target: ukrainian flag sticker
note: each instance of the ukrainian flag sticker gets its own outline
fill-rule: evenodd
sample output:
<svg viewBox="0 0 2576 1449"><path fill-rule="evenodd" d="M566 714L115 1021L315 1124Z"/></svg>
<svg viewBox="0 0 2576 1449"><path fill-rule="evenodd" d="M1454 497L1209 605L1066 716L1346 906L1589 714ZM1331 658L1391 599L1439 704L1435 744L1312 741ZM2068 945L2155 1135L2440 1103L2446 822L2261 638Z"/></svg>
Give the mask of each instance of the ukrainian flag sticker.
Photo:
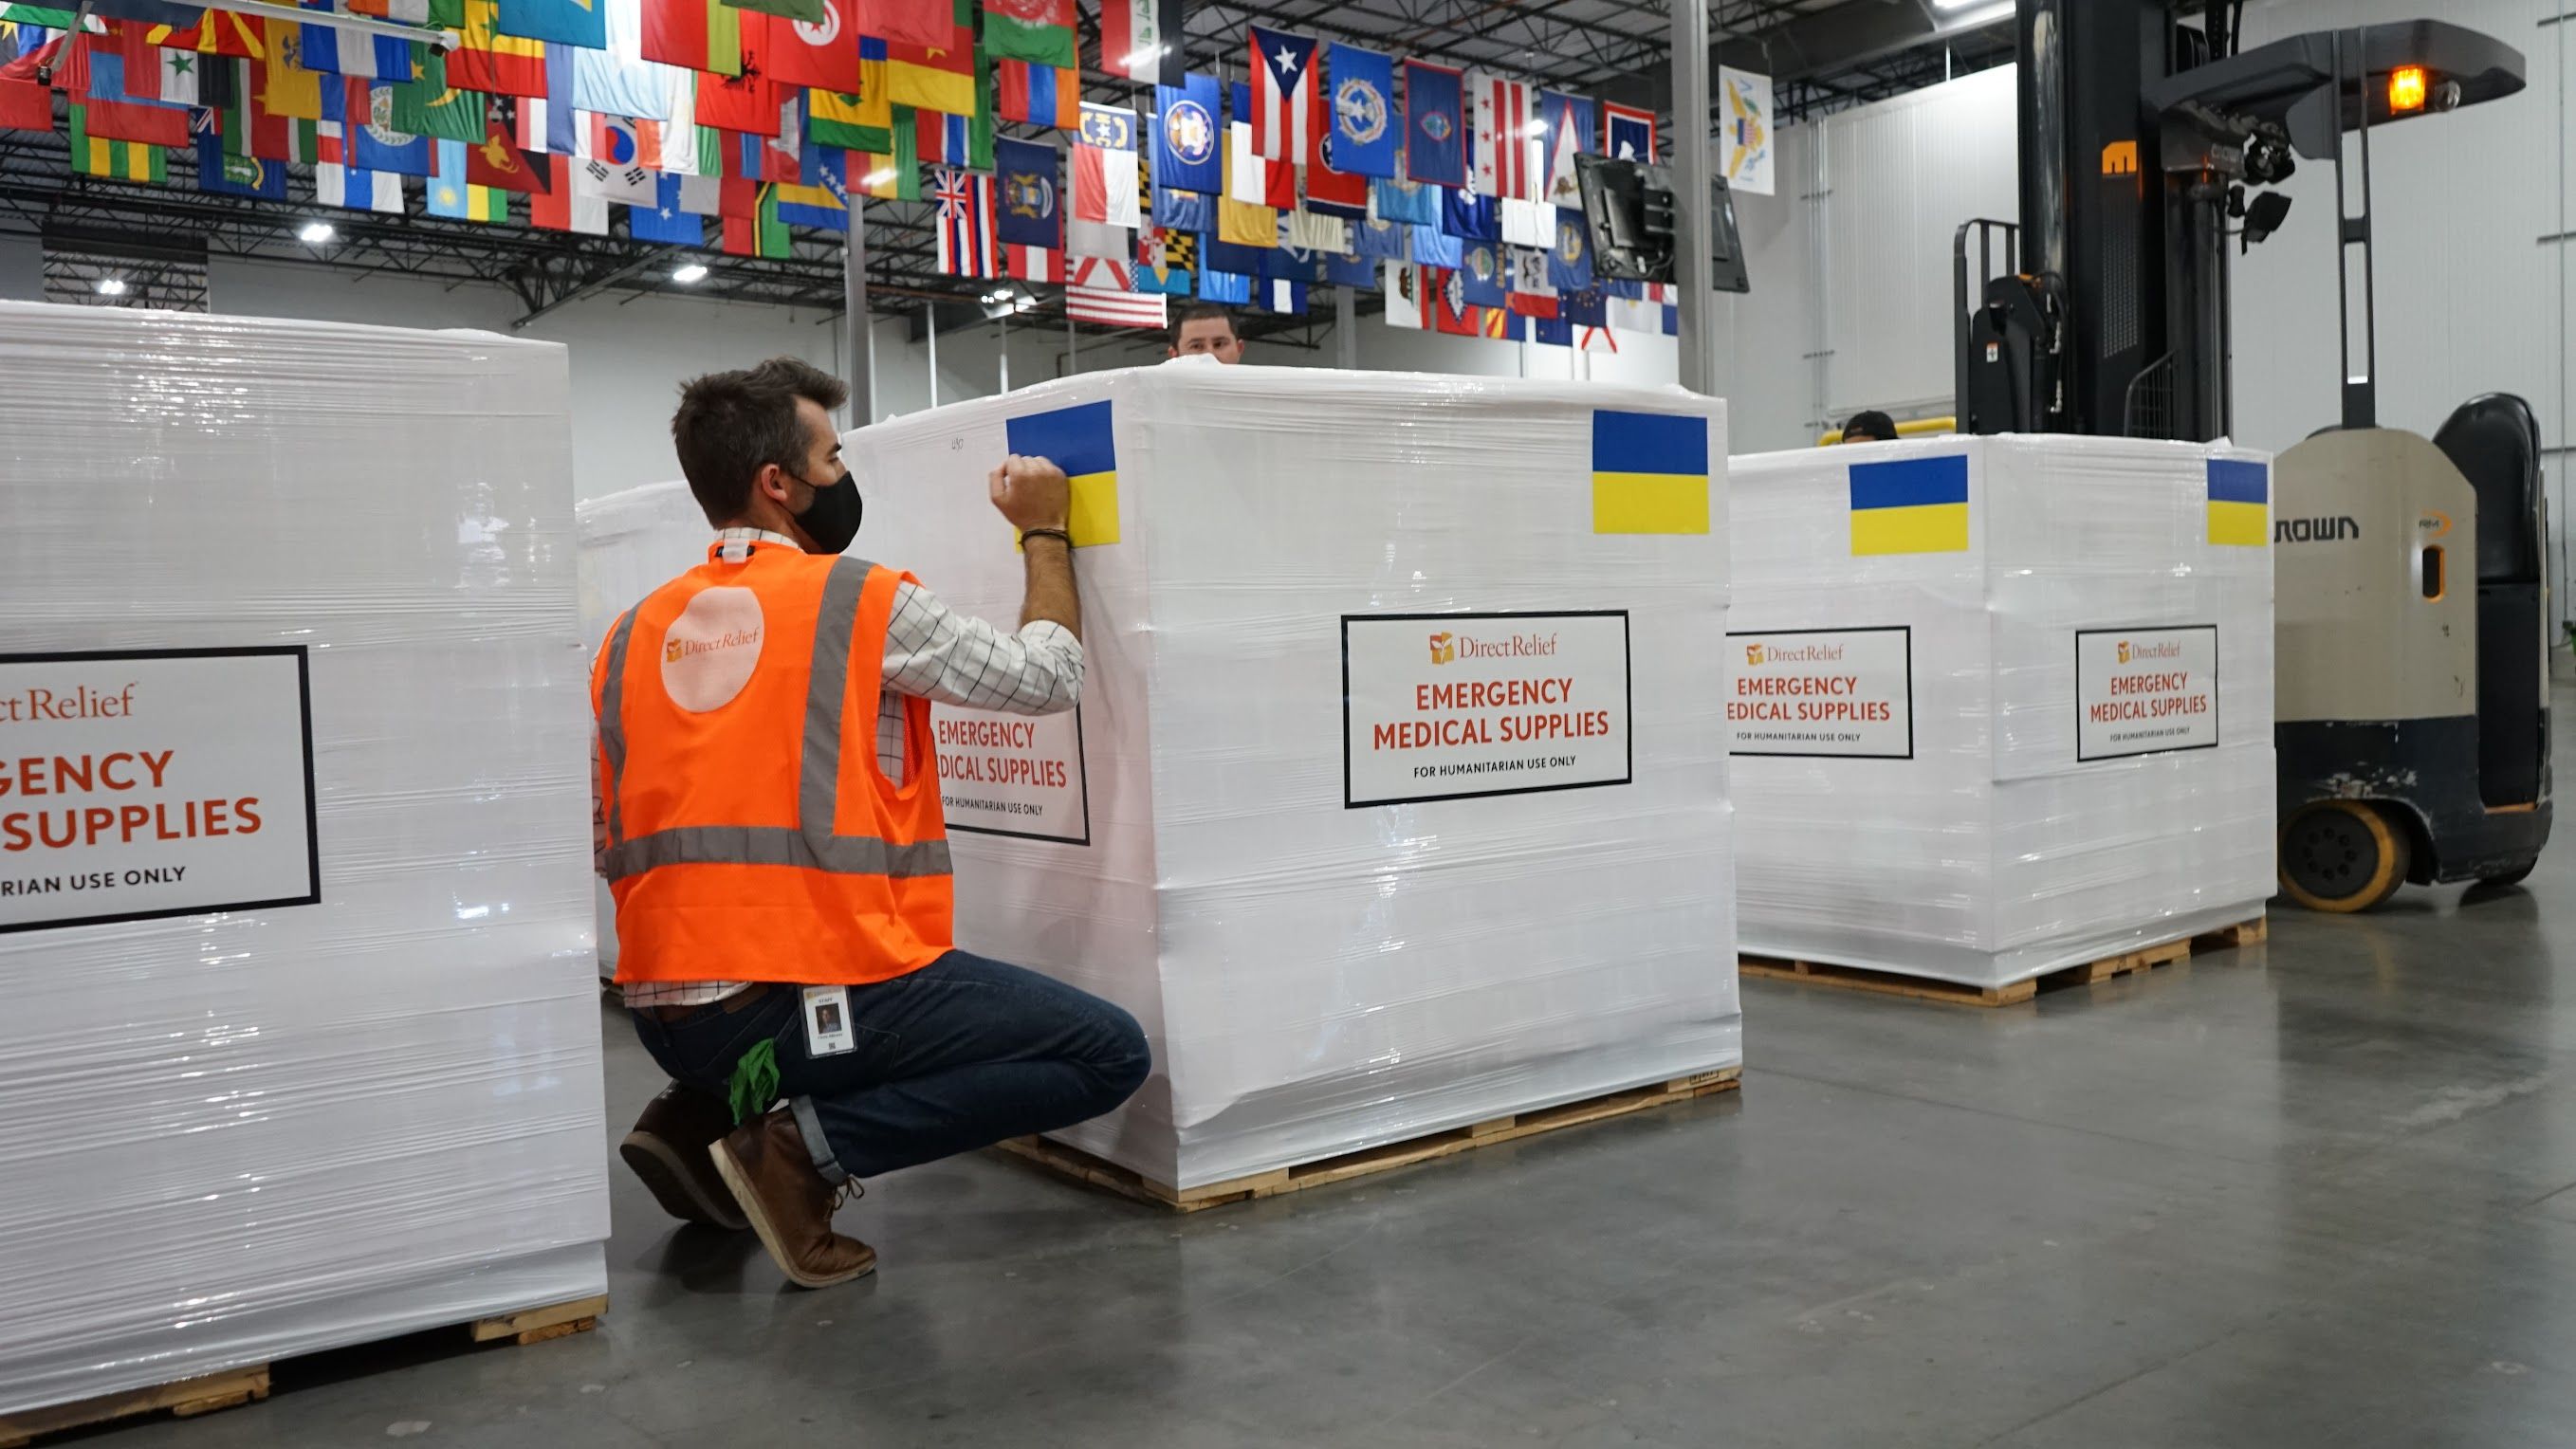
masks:
<svg viewBox="0 0 2576 1449"><path fill-rule="evenodd" d="M1708 534L1711 530L1707 418L1696 416L1597 410L1592 415L1592 481L1593 531L1597 534Z"/></svg>
<svg viewBox="0 0 2576 1449"><path fill-rule="evenodd" d="M1102 401L1013 418L1006 421L1007 448L1013 455L1047 457L1068 475L1071 495L1069 534L1074 548L1114 544L1121 540L1111 402Z"/></svg>
<svg viewBox="0 0 2576 1449"><path fill-rule="evenodd" d="M2265 463L2239 459L2211 458L2206 465L2206 543L2215 546L2266 546L2271 541L2268 508L2268 467Z"/></svg>
<svg viewBox="0 0 2576 1449"><path fill-rule="evenodd" d="M1961 454L1849 465L1848 474L1851 555L1860 556L1966 551L1969 547L1968 458Z"/></svg>

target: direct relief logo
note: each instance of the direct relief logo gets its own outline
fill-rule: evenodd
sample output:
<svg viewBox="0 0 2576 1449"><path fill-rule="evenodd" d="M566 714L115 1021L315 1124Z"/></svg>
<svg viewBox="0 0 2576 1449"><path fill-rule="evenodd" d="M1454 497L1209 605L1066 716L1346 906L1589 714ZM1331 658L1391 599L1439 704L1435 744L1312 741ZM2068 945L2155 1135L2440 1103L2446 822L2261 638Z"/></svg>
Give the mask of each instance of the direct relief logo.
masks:
<svg viewBox="0 0 2576 1449"><path fill-rule="evenodd" d="M2126 664L2130 662L2131 652L2129 643L2125 639L2117 642L2117 659L2119 663Z"/></svg>
<svg viewBox="0 0 2576 1449"><path fill-rule="evenodd" d="M737 586L716 586L699 591L672 622L665 635L661 667L662 683L670 700L684 710L703 713L729 704L747 685L761 657L766 624L756 594Z"/></svg>
<svg viewBox="0 0 2576 1449"><path fill-rule="evenodd" d="M1454 663L1457 657L1457 649L1454 634L1444 632L1431 634L1428 639L1432 665L1436 666Z"/></svg>
<svg viewBox="0 0 2576 1449"><path fill-rule="evenodd" d="M1748 666L1761 666L1765 661L1765 651L1764 646L1757 644L1751 644L1744 647Z"/></svg>

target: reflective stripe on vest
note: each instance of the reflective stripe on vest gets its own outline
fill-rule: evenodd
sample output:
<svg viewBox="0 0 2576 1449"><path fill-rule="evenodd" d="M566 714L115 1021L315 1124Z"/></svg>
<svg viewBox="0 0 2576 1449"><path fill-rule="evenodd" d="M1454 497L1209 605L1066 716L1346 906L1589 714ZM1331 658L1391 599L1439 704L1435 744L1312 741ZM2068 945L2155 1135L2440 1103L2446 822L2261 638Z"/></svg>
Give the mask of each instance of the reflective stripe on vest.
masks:
<svg viewBox="0 0 2576 1449"><path fill-rule="evenodd" d="M608 845L600 860L603 873L612 884L665 865L726 864L791 867L828 873L910 878L952 875L948 842L943 838L896 844L875 836L837 834L836 823L844 703L861 593L874 564L843 556L828 571L817 620L804 716L796 827L681 826L626 839L622 833L620 776L625 758L622 682L633 625L641 606L621 617L610 638L600 709L600 730L610 803L606 821Z"/></svg>

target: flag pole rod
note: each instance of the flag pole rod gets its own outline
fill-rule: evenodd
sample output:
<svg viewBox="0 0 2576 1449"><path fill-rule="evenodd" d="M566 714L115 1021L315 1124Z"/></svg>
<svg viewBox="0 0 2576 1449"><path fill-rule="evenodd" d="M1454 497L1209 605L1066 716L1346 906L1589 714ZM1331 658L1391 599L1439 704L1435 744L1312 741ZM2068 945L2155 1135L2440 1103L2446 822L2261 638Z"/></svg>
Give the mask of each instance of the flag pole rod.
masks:
<svg viewBox="0 0 2576 1449"><path fill-rule="evenodd" d="M444 55L461 48L461 37L453 30L427 28L329 11L311 10L259 0L223 0L211 9L245 15L322 26L338 30L428 44Z"/></svg>
<svg viewBox="0 0 2576 1449"><path fill-rule="evenodd" d="M1709 122L1711 112L1710 37L1706 0L1674 0L1671 7L1672 171L1677 202L1675 209L1676 282L1678 290L1678 382L1684 388L1707 396L1716 386L1716 354L1711 327L1715 308L1711 280L1712 251L1709 237L1713 200Z"/></svg>
<svg viewBox="0 0 2576 1449"><path fill-rule="evenodd" d="M848 425L853 429L865 427L876 421L873 403L874 363L868 311L864 191L852 187L847 201L848 229L844 252L845 361L846 381L850 390Z"/></svg>
<svg viewBox="0 0 2576 1449"><path fill-rule="evenodd" d="M928 386L929 405L935 409L939 405L938 347L936 325L936 301L926 301L924 305L924 321L929 379Z"/></svg>

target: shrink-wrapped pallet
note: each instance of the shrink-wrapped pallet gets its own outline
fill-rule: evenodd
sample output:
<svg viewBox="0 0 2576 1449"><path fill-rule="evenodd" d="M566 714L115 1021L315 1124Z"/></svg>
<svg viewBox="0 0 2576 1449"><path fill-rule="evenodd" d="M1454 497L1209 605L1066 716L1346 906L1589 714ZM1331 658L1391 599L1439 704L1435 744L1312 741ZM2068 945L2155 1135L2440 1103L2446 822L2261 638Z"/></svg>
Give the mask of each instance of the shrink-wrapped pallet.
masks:
<svg viewBox="0 0 2576 1449"><path fill-rule="evenodd" d="M1187 1189L1739 1062L1728 816L1715 645L1725 626L1724 407L1673 389L1181 364L1069 379L867 427L844 440L870 506L855 553L913 572L951 603L1008 622L1022 603L1022 560L987 497L986 472L1008 453L1048 455L1069 471L1089 673L1079 712L1029 723L942 707L934 716L957 873L960 945L1055 975L1134 1011L1154 1042L1154 1075L1126 1108L1063 1137L1167 1187Z"/></svg>
<svg viewBox="0 0 2576 1449"><path fill-rule="evenodd" d="M2266 456L2224 446L2036 435L1903 441L1740 457L1732 461L1734 590L1727 667L1742 944L1745 951L1993 987L2257 917L2273 888L2272 615Z"/></svg>
<svg viewBox="0 0 2576 1449"><path fill-rule="evenodd" d="M0 813L0 1415L601 1293L608 1219L588 871L585 669L575 610L565 354L560 347L481 335L0 303Z"/></svg>

